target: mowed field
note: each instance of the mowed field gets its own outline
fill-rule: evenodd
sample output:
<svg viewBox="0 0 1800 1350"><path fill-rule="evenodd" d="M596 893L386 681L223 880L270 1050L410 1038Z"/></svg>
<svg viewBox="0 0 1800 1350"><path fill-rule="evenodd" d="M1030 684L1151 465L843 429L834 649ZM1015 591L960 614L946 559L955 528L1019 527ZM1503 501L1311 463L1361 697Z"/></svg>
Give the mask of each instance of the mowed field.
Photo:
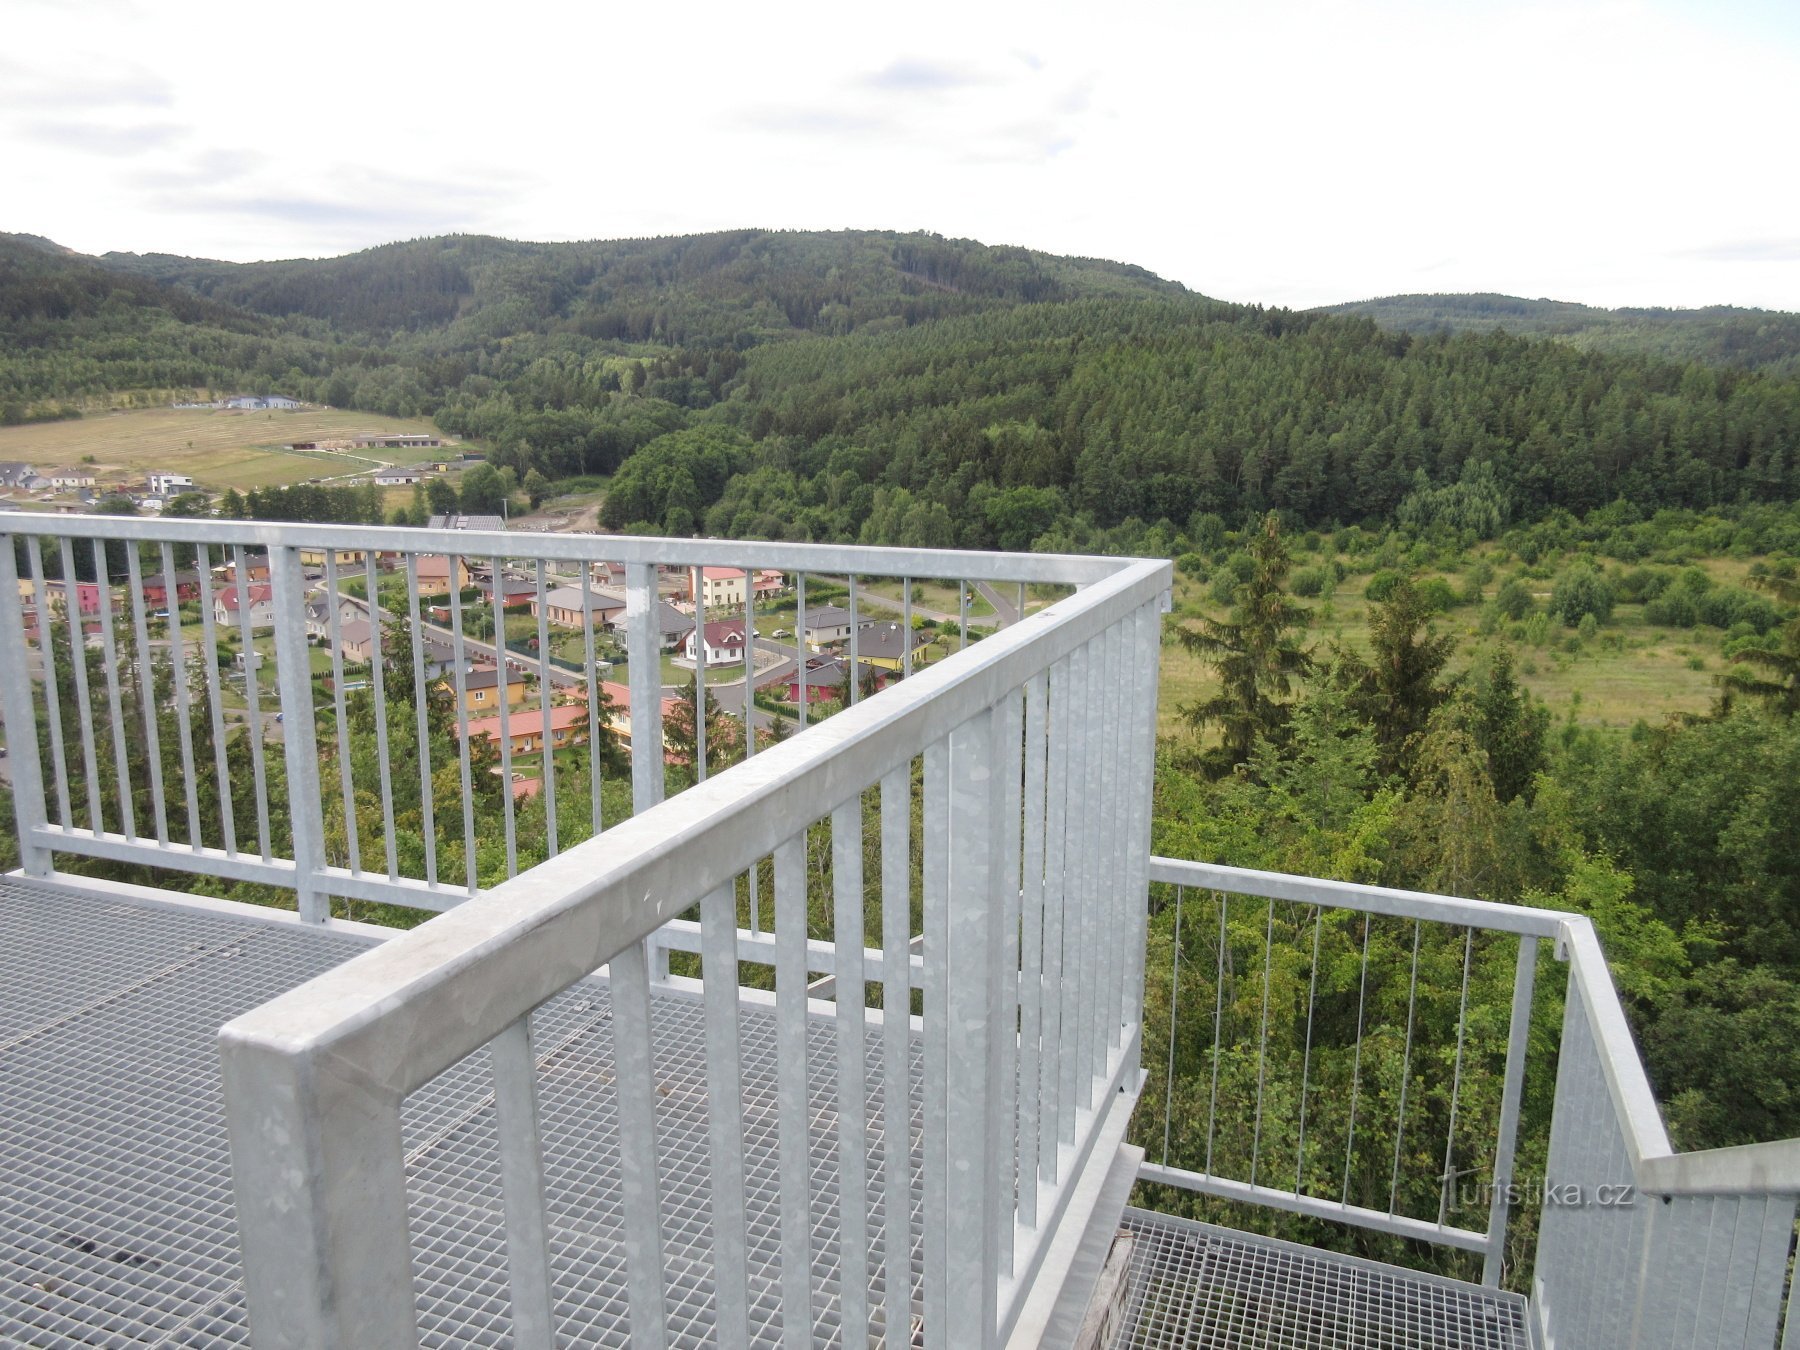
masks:
<svg viewBox="0 0 1800 1350"><path fill-rule="evenodd" d="M430 422L349 411L252 411L152 409L97 414L74 421L0 428L0 461L31 463L42 471L92 458L96 476L104 481L110 468L137 476L152 470L188 474L203 488L243 490L362 473L409 456L407 451L376 451L351 454L290 452L279 447L295 441L347 438L362 433L435 433Z"/></svg>

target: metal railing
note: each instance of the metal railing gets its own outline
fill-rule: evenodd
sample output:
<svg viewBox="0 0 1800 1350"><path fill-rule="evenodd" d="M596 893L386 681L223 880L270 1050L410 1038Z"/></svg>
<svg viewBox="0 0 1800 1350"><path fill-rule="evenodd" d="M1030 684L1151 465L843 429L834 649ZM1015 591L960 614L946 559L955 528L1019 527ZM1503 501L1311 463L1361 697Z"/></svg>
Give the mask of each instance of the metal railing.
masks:
<svg viewBox="0 0 1800 1350"><path fill-rule="evenodd" d="M324 920L334 897L440 911L661 799L665 766L657 749L634 756L630 795L605 793L606 682L599 670L592 563L624 564L627 709L612 719L633 746L664 746L660 581L711 567L743 571L747 674L757 668L753 579L765 567L786 573L803 614L810 582L867 609L879 601L912 629L914 580L943 575L1007 583L1025 604L1026 585L1081 586L1116 572L1118 560L803 545L0 513L0 708L12 728L47 727L42 756L33 738L14 734L12 771L25 871L46 875L58 854L75 854L292 890L303 919ZM506 647L503 609L463 598L470 569L527 578L537 656L525 661ZM548 592L563 581L582 587L580 639L549 620ZM433 735L432 697L389 698L394 680L453 704L451 746ZM469 723L481 716L498 724L484 739L498 750L489 780L478 781ZM491 703L471 697L471 672L483 662L511 672ZM538 774L535 799L514 800L515 760L528 753ZM179 603L170 581L153 604L143 583L152 572L170 578L191 573L190 597ZM63 578L97 586L96 603L70 608L58 599ZM695 729L690 776L704 779L710 754L704 717ZM448 575L441 596L422 592L418 567L429 557ZM373 753L357 754L350 727L360 716L372 719ZM798 726L812 721L805 660L798 662ZM583 650L575 672L553 657L552 635ZM585 703L587 716L559 730L557 703ZM368 623L366 650L349 657L345 628ZM742 726L753 722L755 678L741 680ZM443 674L424 655L428 642L451 653ZM899 583L900 599L876 594L881 577ZM710 675L703 662L693 673L703 704ZM220 652L240 660L243 675L221 669ZM740 755L755 754L757 736L744 732ZM309 635L308 601L325 609ZM696 632L710 616L694 605ZM913 672L910 647L897 674Z"/></svg>
<svg viewBox="0 0 1800 1350"><path fill-rule="evenodd" d="M699 923L674 929L664 946L700 948L711 1122L713 1314L730 1340L748 1316L738 959L773 964L778 1043L782 1319L788 1343L810 1342L818 1301L809 1220L806 1024L826 1015L838 1026L841 1263L834 1299L853 1340L922 1315L928 1345L996 1344L1008 1334L1096 1141L1135 1094L1144 888L1157 649L1168 564L578 538L444 535L331 527L5 517L0 563L0 670L24 871L48 876L65 854L291 889L303 918L323 922L336 895L449 912L236 1022L223 1033L226 1093L250 1312L258 1344L410 1344L416 1335L399 1114L405 1095L473 1051L491 1054L515 1344L551 1344L554 1288L529 1013L603 964L610 974L627 1274L634 1342L662 1342L664 1301L657 1132L649 1000L657 929L699 906ZM665 802L656 564L665 561L843 575L854 599L861 575L980 575L1082 588L1027 619L741 765L703 781ZM589 839L571 844L547 809L542 861L529 867L509 791L502 810L506 880L479 892L463 655L472 647L455 567L466 556L515 567L524 556L544 597L551 563L624 558L628 578L633 814L602 822L596 791ZM448 553L457 752L433 763L425 699L389 699L394 678L426 689L419 563ZM888 1083L910 1084L909 1055L924 1054L923 1132L916 1149L889 1149L883 1179L866 1177L862 1038L878 1032ZM340 553L362 552L356 572L375 608L367 694L347 699ZM229 612L249 668L234 698L216 660L221 558L245 580L266 554L270 591ZM141 584L146 558L167 577L192 564L198 640L152 609ZM300 549L323 555L327 688L314 686ZM772 860L772 933L740 928L732 889ZM56 576L100 578L101 604L90 616L51 614L45 584ZM881 1102L886 1130L913 1139L907 1086ZM924 1193L923 1271L913 1277L909 1193ZM887 1269L872 1270L867 1233L889 1224ZM254 667L266 620L276 704ZM832 1002L806 1000L810 972L833 976ZM546 705L554 677L541 661L532 687ZM383 662L383 643L412 639L404 660ZM808 905L824 887L825 938ZM863 942L871 902L881 945ZM871 1187L895 1203L864 1209ZM823 870L808 854L828 839Z"/></svg>
<svg viewBox="0 0 1800 1350"><path fill-rule="evenodd" d="M1544 1346L1743 1346L1774 1350L1791 1293L1789 1266L1800 1181L1800 1140L1682 1154L1672 1152L1591 922L1581 915L1159 858L1150 860L1153 903L1170 916L1169 974L1146 1018L1159 1036L1137 1122L1142 1181L1479 1255L1483 1284L1498 1287L1509 1265L1530 1272L1530 1309ZM1532 1185L1521 1181L1521 1100L1526 1087L1540 942L1570 965L1548 1141L1530 1141ZM1509 1223L1527 1205L1537 1206L1535 1252L1509 1241ZM1785 1346L1800 1336L1790 1311Z"/></svg>

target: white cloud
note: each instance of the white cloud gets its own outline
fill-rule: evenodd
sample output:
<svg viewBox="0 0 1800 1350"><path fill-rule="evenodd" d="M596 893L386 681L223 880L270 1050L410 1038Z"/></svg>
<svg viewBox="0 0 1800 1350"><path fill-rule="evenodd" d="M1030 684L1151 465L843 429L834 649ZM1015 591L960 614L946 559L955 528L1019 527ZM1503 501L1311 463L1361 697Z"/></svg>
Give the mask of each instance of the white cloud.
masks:
<svg viewBox="0 0 1800 1350"><path fill-rule="evenodd" d="M1225 298L1303 305L1406 290L1500 290L1613 304L1749 303L1800 309L1800 265L1791 246L1800 188L1787 166L1800 47L1791 7L1610 0L1567 3L1283 0L1265 5L1042 5L1014 13L924 0L905 14L819 2L762 11L702 2L677 8L536 3L422 10L325 0L301 13L194 0L177 21L148 7L15 6L0 81L0 135L12 206L0 227L46 234L80 249L164 250L243 258L320 254L453 228L536 238L608 237L744 226L913 228L1131 261Z"/></svg>

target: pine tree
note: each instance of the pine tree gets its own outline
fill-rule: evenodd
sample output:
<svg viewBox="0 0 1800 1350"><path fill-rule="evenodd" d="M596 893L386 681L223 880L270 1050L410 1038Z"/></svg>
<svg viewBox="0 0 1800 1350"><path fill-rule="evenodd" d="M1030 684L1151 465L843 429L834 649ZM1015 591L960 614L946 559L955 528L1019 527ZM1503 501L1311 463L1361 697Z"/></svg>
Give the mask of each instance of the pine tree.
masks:
<svg viewBox="0 0 1800 1350"><path fill-rule="evenodd" d="M1195 728L1218 727L1222 742L1216 753L1216 767L1227 769L1248 761L1259 737L1279 736L1288 718L1294 682L1310 670L1311 658L1294 633L1308 624L1310 611L1292 601L1283 588L1291 564L1275 512L1269 512L1248 549L1253 566L1250 577L1240 585L1234 606L1226 620L1202 619L1199 629L1176 628L1182 643L1217 669L1223 687L1216 696L1181 710Z"/></svg>

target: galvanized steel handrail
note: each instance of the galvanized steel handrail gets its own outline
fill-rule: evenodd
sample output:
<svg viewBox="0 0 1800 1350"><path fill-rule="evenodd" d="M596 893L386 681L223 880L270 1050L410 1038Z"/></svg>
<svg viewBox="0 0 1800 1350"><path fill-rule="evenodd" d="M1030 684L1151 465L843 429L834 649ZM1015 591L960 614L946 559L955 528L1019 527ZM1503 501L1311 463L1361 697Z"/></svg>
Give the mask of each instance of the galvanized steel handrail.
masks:
<svg viewBox="0 0 1800 1350"><path fill-rule="evenodd" d="M615 1019L643 1003L641 940L704 898L728 894L732 879L775 850L778 890L791 884L795 835L926 753L926 779L944 771L958 737L1004 737L1006 709L1043 673L1134 618L1130 637L1098 648L1132 698L1130 757L1143 757L1144 783L1118 787L1112 846L1129 860L1131 837L1148 831L1148 709L1139 706L1154 689L1154 612L1169 583L1168 563L1118 563L1112 574L969 650L636 816L229 1024L220 1036L252 1314L260 1339L363 1337L367 1343L410 1343L412 1307L398 1108L408 1092L504 1032L602 963L614 960ZM968 1086L998 1080L992 1068L954 1063L970 1041L964 1019L1010 995L934 986L932 923L948 920L952 940L993 880L979 856L952 872L956 894L936 892L927 868L927 1009L948 1007L959 1032L936 1067ZM653 1150L647 1116L630 1118L620 1092L626 1185L653 1188L627 1200L627 1250L635 1308L654 1296L654 1227L633 1229L633 1211L655 1223ZM1084 869L1069 904L1102 897L1115 918L1090 917L1086 963L1102 948L1132 965L1130 906L1099 858L1071 859ZM927 1308L934 1339L975 1317L999 1334L1008 1311L994 1277L975 1290L950 1283L948 1307ZM1135 1063L1135 1031L1093 1020L1077 1023L1083 1062L1091 1048L1113 1084ZM983 1249L992 1261L1001 1235L978 1236L1003 1197L996 1191L976 1216L954 1205L946 1213L952 1252ZM780 988L803 988L806 963L792 905L778 909ZM1092 1123L1109 1103L1083 1078L1060 1127L1063 1158L1076 1159L1093 1136L1074 1133L1076 1110ZM1132 975L1094 964L1087 971L1092 1009L1133 1007ZM946 1137L981 1154L1003 1136L996 1122L965 1139L968 1106L952 1091ZM944 786L990 793L1000 780L974 750ZM647 1022L627 1062L621 1037L619 1079L648 1079ZM1021 1273L1034 1269L1061 1202L1052 1187L1033 1250L1019 1253ZM1004 938L998 914L982 919L988 944ZM806 1268L786 1269L800 1249L784 1255L784 1280L807 1279ZM859 943L841 978L866 959ZM998 1057L1004 1038L978 1034ZM1136 661L1133 679L1112 664ZM1064 696L1064 718L1083 705ZM783 1016L805 1016L790 997ZM933 1054L928 1010L927 1078Z"/></svg>

